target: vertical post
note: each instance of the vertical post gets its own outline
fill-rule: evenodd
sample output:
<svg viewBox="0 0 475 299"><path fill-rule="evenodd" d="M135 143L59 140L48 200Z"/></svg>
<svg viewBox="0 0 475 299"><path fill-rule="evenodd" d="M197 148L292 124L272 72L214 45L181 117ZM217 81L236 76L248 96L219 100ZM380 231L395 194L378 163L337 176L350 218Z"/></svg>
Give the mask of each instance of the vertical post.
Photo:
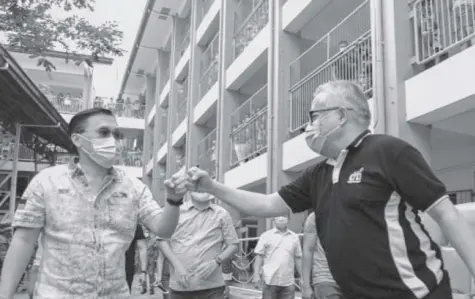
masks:
<svg viewBox="0 0 475 299"><path fill-rule="evenodd" d="M10 215L12 223L13 223L13 219L15 211L16 199L16 194L18 175L18 169L19 149L21 137L21 132L22 126L20 123L16 123L16 127L15 132L16 132L15 139L15 144L13 157L12 172L11 182L10 199Z"/></svg>
<svg viewBox="0 0 475 299"><path fill-rule="evenodd" d="M175 52L177 40L177 16L175 15L171 17L173 18L173 23L171 39L171 46L169 62L169 77L170 87L168 103L168 137L167 170L167 177L169 177L175 173L179 169L176 169L176 150L173 146L173 134L176 128L175 124L176 122L177 105L176 100L176 93L175 70L175 63L176 57Z"/></svg>

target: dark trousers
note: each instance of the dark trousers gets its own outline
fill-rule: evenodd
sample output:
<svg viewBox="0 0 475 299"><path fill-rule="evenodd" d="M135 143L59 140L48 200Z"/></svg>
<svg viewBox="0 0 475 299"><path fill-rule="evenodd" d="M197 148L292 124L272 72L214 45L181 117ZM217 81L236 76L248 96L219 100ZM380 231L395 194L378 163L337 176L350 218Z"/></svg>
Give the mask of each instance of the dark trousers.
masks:
<svg viewBox="0 0 475 299"><path fill-rule="evenodd" d="M262 297L262 299L294 299L295 297L295 287L294 285L288 286L279 286L269 285L265 284L263 288Z"/></svg>
<svg viewBox="0 0 475 299"><path fill-rule="evenodd" d="M175 291L171 289L170 290L170 294L169 298L172 299L224 299L224 296L225 286L221 287L210 289L194 291Z"/></svg>

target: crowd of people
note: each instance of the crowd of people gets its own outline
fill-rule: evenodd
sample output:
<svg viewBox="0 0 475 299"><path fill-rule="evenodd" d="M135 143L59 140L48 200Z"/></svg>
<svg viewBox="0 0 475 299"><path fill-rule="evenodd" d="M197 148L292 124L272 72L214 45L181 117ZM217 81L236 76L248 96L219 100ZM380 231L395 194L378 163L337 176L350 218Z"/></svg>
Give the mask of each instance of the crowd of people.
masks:
<svg viewBox="0 0 475 299"><path fill-rule="evenodd" d="M235 225L228 211L210 199L216 198L247 215L274 219L275 227L261 235L255 249L254 284L262 286L262 298L282 299L295 298L294 269L301 275L302 298L391 299L451 299L452 295L449 276L444 267L439 247L422 226L418 212L425 212L438 223L473 275L475 271L475 239L466 219L457 211L447 195L445 187L436 177L417 149L400 139L388 135L372 134L369 129L371 115L365 94L352 81L332 81L318 87L314 95L305 136L308 147L328 159L306 169L298 178L271 194L262 194L233 188L212 179L207 172L196 167L178 172L165 181L166 204L160 207L144 183L113 166L121 135L114 115L109 109L95 108L80 112L71 119L69 126L71 138L79 156L69 165L60 165L44 169L34 177L23 195L27 205L17 211L13 220L14 234L2 268L0 287L0 299L11 299L38 242L41 250L36 253L37 276L32 298L129 298L133 250L138 249L143 281L155 282L168 298L225 298L227 291L225 279L229 279L229 262L239 248ZM297 235L287 228L289 214L311 211L305 224L303 250ZM145 277L156 269L160 269L157 277ZM148 246L143 243L145 234L151 235ZM147 252L148 248L152 261L146 263ZM168 275L169 285L160 284Z"/></svg>

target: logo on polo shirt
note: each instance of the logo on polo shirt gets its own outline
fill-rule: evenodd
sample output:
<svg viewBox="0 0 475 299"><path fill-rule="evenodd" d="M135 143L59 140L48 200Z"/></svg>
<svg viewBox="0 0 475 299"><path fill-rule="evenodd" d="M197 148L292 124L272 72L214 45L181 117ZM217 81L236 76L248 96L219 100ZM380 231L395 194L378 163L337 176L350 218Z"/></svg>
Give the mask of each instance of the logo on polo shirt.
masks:
<svg viewBox="0 0 475 299"><path fill-rule="evenodd" d="M350 176L347 182L349 184L356 184L361 183L362 178L362 174L364 170L364 167L361 167L360 169L353 172Z"/></svg>

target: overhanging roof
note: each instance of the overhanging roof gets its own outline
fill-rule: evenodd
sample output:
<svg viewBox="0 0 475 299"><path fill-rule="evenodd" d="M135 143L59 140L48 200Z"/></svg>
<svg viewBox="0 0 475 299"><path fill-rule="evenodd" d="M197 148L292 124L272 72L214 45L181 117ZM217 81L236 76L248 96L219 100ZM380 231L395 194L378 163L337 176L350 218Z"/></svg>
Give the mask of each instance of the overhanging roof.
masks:
<svg viewBox="0 0 475 299"><path fill-rule="evenodd" d="M61 147L69 151L73 151L74 147L69 137L67 123L39 89L26 74L4 47L0 44L0 120L10 126L5 128L12 130L14 129L14 124L19 123L27 125L60 125L59 129L53 128L42 128L28 127L28 131L40 137L50 143Z"/></svg>
<svg viewBox="0 0 475 299"><path fill-rule="evenodd" d="M126 93L134 94L138 94L145 81L144 80L145 74L153 72L157 58L157 50L170 51L171 31L173 24L173 16L179 16L180 11L184 10L186 6L186 1L180 0L148 0L139 27L128 62L119 93L119 97ZM165 9L168 13L168 17L160 16L161 12Z"/></svg>

